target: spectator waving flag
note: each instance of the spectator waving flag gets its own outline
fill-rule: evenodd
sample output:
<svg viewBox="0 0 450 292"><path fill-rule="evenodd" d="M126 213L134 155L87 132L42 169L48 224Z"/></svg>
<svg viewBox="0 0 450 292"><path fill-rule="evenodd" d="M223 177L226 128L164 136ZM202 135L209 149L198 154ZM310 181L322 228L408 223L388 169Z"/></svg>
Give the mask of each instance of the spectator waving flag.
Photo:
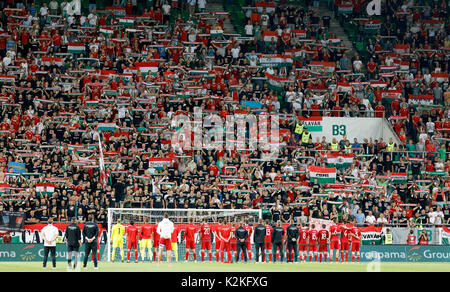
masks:
<svg viewBox="0 0 450 292"><path fill-rule="evenodd" d="M450 245L450 228L443 226L442 230L441 239L441 244L446 245Z"/></svg>

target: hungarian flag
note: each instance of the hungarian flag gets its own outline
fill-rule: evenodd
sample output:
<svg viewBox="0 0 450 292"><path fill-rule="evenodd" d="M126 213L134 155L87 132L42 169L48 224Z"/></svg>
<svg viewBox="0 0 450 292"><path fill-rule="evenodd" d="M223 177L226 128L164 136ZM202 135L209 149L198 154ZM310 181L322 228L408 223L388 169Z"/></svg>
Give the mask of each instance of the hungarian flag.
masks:
<svg viewBox="0 0 450 292"><path fill-rule="evenodd" d="M326 155L327 161L327 166L339 168L346 168L350 166L353 162L353 154L346 154L334 153L330 153Z"/></svg>
<svg viewBox="0 0 450 292"><path fill-rule="evenodd" d="M69 43L68 46L68 50L66 50L70 53L84 53L85 51L85 45L82 43Z"/></svg>
<svg viewBox="0 0 450 292"><path fill-rule="evenodd" d="M154 157L156 158L149 158L149 167L154 167L157 171L163 170L163 169L165 165L170 166L172 162L172 159L170 158L160 158Z"/></svg>
<svg viewBox="0 0 450 292"><path fill-rule="evenodd" d="M409 44L395 44L393 47L394 52L398 53L399 54L409 53L410 48Z"/></svg>
<svg viewBox="0 0 450 292"><path fill-rule="evenodd" d="M210 30L210 37L219 37L223 36L223 30Z"/></svg>
<svg viewBox="0 0 450 292"><path fill-rule="evenodd" d="M277 76L267 73L266 74L268 85L269 88L276 91L282 91L284 83L292 81L287 78L277 77Z"/></svg>
<svg viewBox="0 0 450 292"><path fill-rule="evenodd" d="M278 68L282 67L291 66L293 62L293 60L291 56L287 55L271 54L272 55L262 55L259 57L259 61L261 66L266 67L272 66L274 68Z"/></svg>
<svg viewBox="0 0 450 292"><path fill-rule="evenodd" d="M333 62L315 61L312 61L309 65L312 71L317 72L321 71L322 72L334 72L335 70L335 63Z"/></svg>
<svg viewBox="0 0 450 292"><path fill-rule="evenodd" d="M136 62L135 65L136 68L144 75L148 74L150 72L154 73L158 72L159 63L157 62Z"/></svg>
<svg viewBox="0 0 450 292"><path fill-rule="evenodd" d="M133 26L134 24L134 20L133 18L129 18L125 17L123 18L119 18L119 25L124 26Z"/></svg>
<svg viewBox="0 0 450 292"><path fill-rule="evenodd" d="M60 57L52 57L48 56L50 57L42 57L41 60L42 64L49 66L51 63L53 61L55 65L60 66L62 66L62 58Z"/></svg>
<svg viewBox="0 0 450 292"><path fill-rule="evenodd" d="M318 183L335 183L336 179L336 168L324 168L316 166L309 166L310 180L312 183L316 178Z"/></svg>
<svg viewBox="0 0 450 292"><path fill-rule="evenodd" d="M114 30L113 29L105 28L100 28L100 30L99 31L105 35L112 35L114 34Z"/></svg>
<svg viewBox="0 0 450 292"><path fill-rule="evenodd" d="M450 245L450 228L448 228L445 226L444 225L441 231L441 244L444 245Z"/></svg>
<svg viewBox="0 0 450 292"><path fill-rule="evenodd" d="M0 82L6 82L4 83L14 82L16 78L15 76L11 75L0 75Z"/></svg>
<svg viewBox="0 0 450 292"><path fill-rule="evenodd" d="M10 185L8 184L0 184L0 192L1 196L3 194L9 194L10 192Z"/></svg>
<svg viewBox="0 0 450 292"><path fill-rule="evenodd" d="M409 98L409 104L416 105L432 105L433 103L433 95L410 95Z"/></svg>
<svg viewBox="0 0 450 292"><path fill-rule="evenodd" d="M105 188L107 183L106 173L102 147L100 136L100 135L98 136L99 142L99 150L100 154L99 158L100 176L100 182L103 188Z"/></svg>
<svg viewBox="0 0 450 292"><path fill-rule="evenodd" d="M275 31L264 31L263 34L263 40L268 44L273 42L277 43L278 37L279 37L277 32Z"/></svg>
<svg viewBox="0 0 450 292"><path fill-rule="evenodd" d="M291 33L293 37L301 38L305 38L307 37L306 30L298 29L293 29L292 28Z"/></svg>
<svg viewBox="0 0 450 292"><path fill-rule="evenodd" d="M116 124L114 123L99 123L97 126L97 131L115 131L117 127L118 128Z"/></svg>
<svg viewBox="0 0 450 292"><path fill-rule="evenodd" d="M372 244L381 244L382 238L382 231L383 227L367 226L369 227L359 227L360 232L361 230L362 243L367 245Z"/></svg>
<svg viewBox="0 0 450 292"><path fill-rule="evenodd" d="M338 82L337 87L337 91L340 92L347 92L352 93L353 88L351 84L350 83L342 82Z"/></svg>
<svg viewBox="0 0 450 292"><path fill-rule="evenodd" d="M434 80L440 83L445 82L449 80L449 76L447 72L439 72L437 73L431 73L432 80Z"/></svg>
<svg viewBox="0 0 450 292"><path fill-rule="evenodd" d="M37 183L35 189L37 195L39 196L44 195L51 196L53 193L55 189L55 185L52 183Z"/></svg>
<svg viewBox="0 0 450 292"><path fill-rule="evenodd" d="M391 179L395 182L402 183L406 183L407 181L407 173L391 173Z"/></svg>

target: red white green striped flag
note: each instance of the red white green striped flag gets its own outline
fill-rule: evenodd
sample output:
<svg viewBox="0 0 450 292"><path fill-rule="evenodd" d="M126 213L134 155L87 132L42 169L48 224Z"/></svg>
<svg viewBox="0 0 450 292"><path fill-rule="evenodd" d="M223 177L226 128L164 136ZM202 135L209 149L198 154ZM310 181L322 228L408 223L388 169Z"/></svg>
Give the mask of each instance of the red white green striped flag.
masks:
<svg viewBox="0 0 450 292"><path fill-rule="evenodd" d="M329 153L326 156L327 165L331 167L342 168L346 168L350 166L353 162L353 154L330 153Z"/></svg>
<svg viewBox="0 0 450 292"><path fill-rule="evenodd" d="M318 183L330 183L334 184L336 180L336 168L324 168L317 166L309 166L310 180L312 183L316 178Z"/></svg>
<svg viewBox="0 0 450 292"><path fill-rule="evenodd" d="M81 53L85 52L85 45L82 43L69 43L68 46L68 52L71 53Z"/></svg>

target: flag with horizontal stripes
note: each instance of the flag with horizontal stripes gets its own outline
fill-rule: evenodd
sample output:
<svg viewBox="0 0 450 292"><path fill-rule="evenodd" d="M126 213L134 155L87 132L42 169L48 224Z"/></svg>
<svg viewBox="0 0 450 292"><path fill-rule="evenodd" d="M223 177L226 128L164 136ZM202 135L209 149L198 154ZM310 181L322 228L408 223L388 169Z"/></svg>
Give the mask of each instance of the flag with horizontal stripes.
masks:
<svg viewBox="0 0 450 292"><path fill-rule="evenodd" d="M407 181L407 173L391 173L390 177L393 182L402 183L406 183Z"/></svg>
<svg viewBox="0 0 450 292"><path fill-rule="evenodd" d="M37 183L35 187L36 194L39 196L44 195L51 196L55 190L55 185L52 183Z"/></svg>
<svg viewBox="0 0 450 292"><path fill-rule="evenodd" d="M342 168L346 168L350 166L353 162L353 154L332 153L327 153L326 156L327 166L331 167Z"/></svg>
<svg viewBox="0 0 450 292"><path fill-rule="evenodd" d="M48 66L52 63L50 62L54 62L54 64L58 66L62 66L63 60L62 62L62 57L57 57L45 56L41 58L42 65L43 64L47 66Z"/></svg>
<svg viewBox="0 0 450 292"><path fill-rule="evenodd" d="M104 34L105 35L112 35L114 34L114 30L113 29L105 28L100 28L99 32Z"/></svg>
<svg viewBox="0 0 450 292"><path fill-rule="evenodd" d="M99 123L97 126L97 131L114 131L119 127L115 124L117 123Z"/></svg>
<svg viewBox="0 0 450 292"><path fill-rule="evenodd" d="M273 43L271 42L277 43L279 37L277 32L275 31L267 31L267 30L263 32L263 39L266 44L268 44Z"/></svg>
<svg viewBox="0 0 450 292"><path fill-rule="evenodd" d="M210 37L215 38L215 37L219 37L223 36L223 30L219 30L221 29L217 30L210 30Z"/></svg>
<svg viewBox="0 0 450 292"><path fill-rule="evenodd" d="M9 194L10 192L10 184L0 184L0 194Z"/></svg>
<svg viewBox="0 0 450 292"><path fill-rule="evenodd" d="M73 42L68 44L67 51L70 53L84 53L85 51L85 45L82 43L73 43Z"/></svg>
<svg viewBox="0 0 450 292"><path fill-rule="evenodd" d="M336 181L336 168L325 168L317 166L309 166L308 168L310 176L310 181L313 182L316 178L318 183L335 183Z"/></svg>
<svg viewBox="0 0 450 292"><path fill-rule="evenodd" d="M17 173L25 173L26 171L26 165L25 163L17 162L10 162L12 161L8 162L8 172Z"/></svg>
<svg viewBox="0 0 450 292"><path fill-rule="evenodd" d="M163 170L164 166L170 166L172 162L172 159L170 158L165 158L151 157L153 158L149 158L149 167L152 167L159 171L162 170Z"/></svg>
<svg viewBox="0 0 450 292"><path fill-rule="evenodd" d="M123 18L119 18L119 25L124 26L125 26L129 27L134 25L134 20L133 18L125 17L121 17Z"/></svg>
<svg viewBox="0 0 450 292"><path fill-rule="evenodd" d="M150 71L150 73L154 73L158 72L159 63L157 62L136 62L135 65L136 68L140 71L142 75L147 75Z"/></svg>

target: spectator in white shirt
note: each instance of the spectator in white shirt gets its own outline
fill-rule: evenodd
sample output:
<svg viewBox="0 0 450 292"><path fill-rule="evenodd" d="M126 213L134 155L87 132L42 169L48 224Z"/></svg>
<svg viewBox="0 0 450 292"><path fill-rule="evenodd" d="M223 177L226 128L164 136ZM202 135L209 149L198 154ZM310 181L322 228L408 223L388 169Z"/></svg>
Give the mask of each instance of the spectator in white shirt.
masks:
<svg viewBox="0 0 450 292"><path fill-rule="evenodd" d="M59 235L58 229L54 226L53 225L53 219L51 218L49 219L48 220L48 225L44 227L41 231L41 236L44 242L44 252L43 267L45 270L49 253L51 253L52 259L52 263L53 269L56 269L56 239Z"/></svg>
<svg viewBox="0 0 450 292"><path fill-rule="evenodd" d="M53 0L49 2L50 13L53 15L57 15L58 11L58 2L54 0Z"/></svg>
<svg viewBox="0 0 450 292"><path fill-rule="evenodd" d="M370 224L368 225L373 225L376 221L375 215L374 217L371 210L370 212L369 210L368 214L365 219L365 223Z"/></svg>
<svg viewBox="0 0 450 292"><path fill-rule="evenodd" d="M253 36L253 26L250 20L249 20L247 25L244 27L245 33L246 31L246 36Z"/></svg>
<svg viewBox="0 0 450 292"><path fill-rule="evenodd" d="M205 10L206 4L206 0L197 0L198 7L200 12L204 12Z"/></svg>
<svg viewBox="0 0 450 292"><path fill-rule="evenodd" d="M40 9L40 14L42 17L48 15L48 10L49 10L46 3L43 3L43 5Z"/></svg>

